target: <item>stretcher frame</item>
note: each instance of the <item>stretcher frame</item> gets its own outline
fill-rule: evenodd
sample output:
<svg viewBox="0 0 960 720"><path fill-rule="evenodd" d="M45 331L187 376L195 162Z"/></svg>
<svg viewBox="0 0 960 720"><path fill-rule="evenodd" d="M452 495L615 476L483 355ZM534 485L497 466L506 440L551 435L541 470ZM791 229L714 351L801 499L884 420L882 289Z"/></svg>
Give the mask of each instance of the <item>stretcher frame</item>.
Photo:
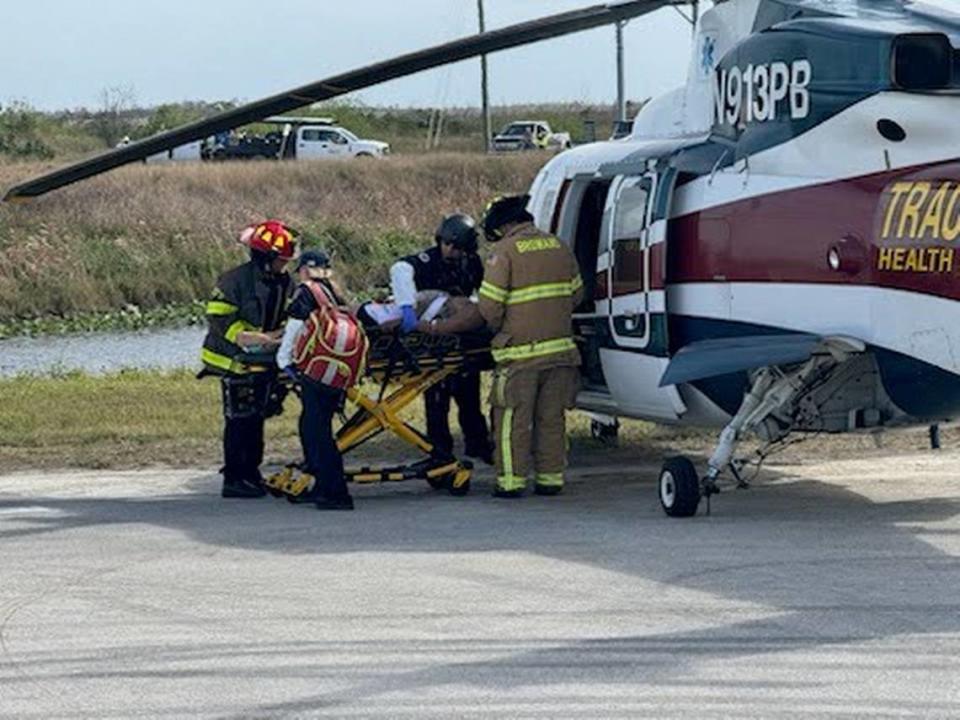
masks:
<svg viewBox="0 0 960 720"><path fill-rule="evenodd" d="M366 377L376 380L376 392L370 392L371 384L355 386L347 391L346 398L355 408L336 433L337 447L344 456L383 432L390 432L425 456L418 461L386 466L365 466L344 469L347 481L358 485L423 479L436 489L445 489L453 496L467 495L470 488L473 464L441 450L423 433L401 417L401 413L431 388L454 374L492 369L488 334L432 335L417 333L401 336L398 332L369 331L371 346ZM267 489L275 495L283 495L293 501L312 488L313 479L305 475L295 476L297 465L293 464L267 480Z"/></svg>

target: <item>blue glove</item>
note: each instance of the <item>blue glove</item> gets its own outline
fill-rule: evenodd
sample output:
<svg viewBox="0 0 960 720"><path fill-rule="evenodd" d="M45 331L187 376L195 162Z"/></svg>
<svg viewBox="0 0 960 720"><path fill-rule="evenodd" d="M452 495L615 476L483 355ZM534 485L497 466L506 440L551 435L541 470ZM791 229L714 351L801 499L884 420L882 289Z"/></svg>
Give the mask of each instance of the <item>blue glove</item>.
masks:
<svg viewBox="0 0 960 720"><path fill-rule="evenodd" d="M299 374L295 368L291 364L282 369L283 373L294 382L299 382Z"/></svg>
<svg viewBox="0 0 960 720"><path fill-rule="evenodd" d="M414 330L419 322L413 306L409 305L405 305L401 307L402 313L401 331L404 333L408 333Z"/></svg>

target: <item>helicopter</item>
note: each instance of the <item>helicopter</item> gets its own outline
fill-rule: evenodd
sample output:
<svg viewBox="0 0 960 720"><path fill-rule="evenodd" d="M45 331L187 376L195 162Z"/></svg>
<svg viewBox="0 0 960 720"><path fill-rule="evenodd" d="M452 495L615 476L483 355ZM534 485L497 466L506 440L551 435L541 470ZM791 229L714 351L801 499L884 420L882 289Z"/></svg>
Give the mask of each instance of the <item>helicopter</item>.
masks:
<svg viewBox="0 0 960 720"><path fill-rule="evenodd" d="M574 316L583 385L576 404L606 424L622 417L719 429L718 441L702 474L688 457L667 458L656 483L661 507L671 517L692 517L728 481L745 488L738 446L750 433L761 438L761 457L800 433L868 432L951 420L960 414L960 226L960 128L953 117L960 105L960 14L907 0L720 0L698 17L685 85L644 105L628 137L574 148L549 159L532 184L528 208L540 229L555 234L575 252L587 297ZM200 121L41 176L8 190L5 201L28 198L198 138L380 82L475 56L643 15L676 3L659 0L613 2L476 35L337 76Z"/></svg>

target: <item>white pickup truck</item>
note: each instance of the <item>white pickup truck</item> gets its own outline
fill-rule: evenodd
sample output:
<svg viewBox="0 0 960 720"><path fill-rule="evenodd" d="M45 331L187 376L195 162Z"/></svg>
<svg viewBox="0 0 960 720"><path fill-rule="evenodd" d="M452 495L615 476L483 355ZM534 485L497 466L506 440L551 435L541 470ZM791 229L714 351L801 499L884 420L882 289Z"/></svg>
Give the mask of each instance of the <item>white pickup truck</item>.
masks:
<svg viewBox="0 0 960 720"><path fill-rule="evenodd" d="M350 131L320 119L313 124L301 124L301 120L295 118L281 124L281 129L269 132L264 135L248 135L241 133L224 133L201 142L193 142L147 158L149 164L185 160L212 160L291 159L323 159L341 157L373 158L387 156L391 150L389 144L381 141L361 139ZM266 121L272 124L277 124L275 117Z"/></svg>
<svg viewBox="0 0 960 720"><path fill-rule="evenodd" d="M564 150L573 146L569 133L556 133L552 131L548 123L544 121L514 121L509 124L497 135L493 139L493 151L498 152L512 152L543 149Z"/></svg>
<svg viewBox="0 0 960 720"><path fill-rule="evenodd" d="M264 135L238 135L231 133L217 136L204 152L204 159L221 160L246 159L324 159L340 157L381 157L389 154L390 144L381 141L361 139L350 131L333 123L332 119L316 118L302 118L277 116L265 119L266 123L280 127Z"/></svg>
<svg viewBox="0 0 960 720"><path fill-rule="evenodd" d="M287 147L293 146L293 151L287 150L283 157L295 157L299 159L312 159L334 157L381 157L389 154L390 146L386 142L358 138L355 134L344 128L336 126L316 126L304 125L294 127L295 137L292 142L288 142Z"/></svg>

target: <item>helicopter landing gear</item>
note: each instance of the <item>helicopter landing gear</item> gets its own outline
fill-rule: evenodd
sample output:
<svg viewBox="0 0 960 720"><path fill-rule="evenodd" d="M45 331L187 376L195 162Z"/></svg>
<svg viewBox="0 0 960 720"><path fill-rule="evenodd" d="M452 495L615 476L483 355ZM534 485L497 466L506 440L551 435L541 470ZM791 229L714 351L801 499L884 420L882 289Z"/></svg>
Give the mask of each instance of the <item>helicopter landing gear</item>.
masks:
<svg viewBox="0 0 960 720"><path fill-rule="evenodd" d="M803 396L818 384L823 382L834 369L861 348L827 340L821 352L816 352L804 363L789 370L776 366L763 367L752 375L752 386L744 397L740 409L720 434L717 445L709 459L706 475L698 479L692 461L681 457L670 458L663 464L658 484L661 506L667 515L673 517L689 517L695 515L701 497L707 500L707 514L710 514L710 498L720 492L719 479L724 471L729 471L739 489L750 487L740 474L743 462L733 458L736 447L747 432L756 432L769 446L784 440L797 425L802 413L811 411L803 407Z"/></svg>
<svg viewBox="0 0 960 720"><path fill-rule="evenodd" d="M697 505L701 496L707 500L707 514L710 510L710 498L720 492L718 481L724 469L732 468L732 473L740 484L744 484L733 459L735 449L744 433L757 428L772 412L788 404L805 385L805 381L816 367L815 360L810 360L797 372L785 375L774 367L761 369L755 377L751 389L746 395L738 412L721 433L716 447L709 460L707 474L696 483ZM688 496L691 492L687 478L693 463L684 458L673 458L665 463L661 472L660 487L661 504L666 514L672 517L688 517L694 515L697 507ZM774 423L781 438L790 430ZM681 502L673 504L680 510L668 506L668 500L674 496ZM676 477L684 477L682 484L677 481ZM681 468L680 460L684 461Z"/></svg>
<svg viewBox="0 0 960 720"><path fill-rule="evenodd" d="M663 510L669 517L689 517L695 515L701 498L701 490L699 478L695 466L687 457L677 456L666 460L661 470L658 483L660 502Z"/></svg>
<svg viewBox="0 0 960 720"><path fill-rule="evenodd" d="M607 416L592 415L590 422L590 432L593 439L605 446L614 447L618 446L619 421L615 418L611 418Z"/></svg>

